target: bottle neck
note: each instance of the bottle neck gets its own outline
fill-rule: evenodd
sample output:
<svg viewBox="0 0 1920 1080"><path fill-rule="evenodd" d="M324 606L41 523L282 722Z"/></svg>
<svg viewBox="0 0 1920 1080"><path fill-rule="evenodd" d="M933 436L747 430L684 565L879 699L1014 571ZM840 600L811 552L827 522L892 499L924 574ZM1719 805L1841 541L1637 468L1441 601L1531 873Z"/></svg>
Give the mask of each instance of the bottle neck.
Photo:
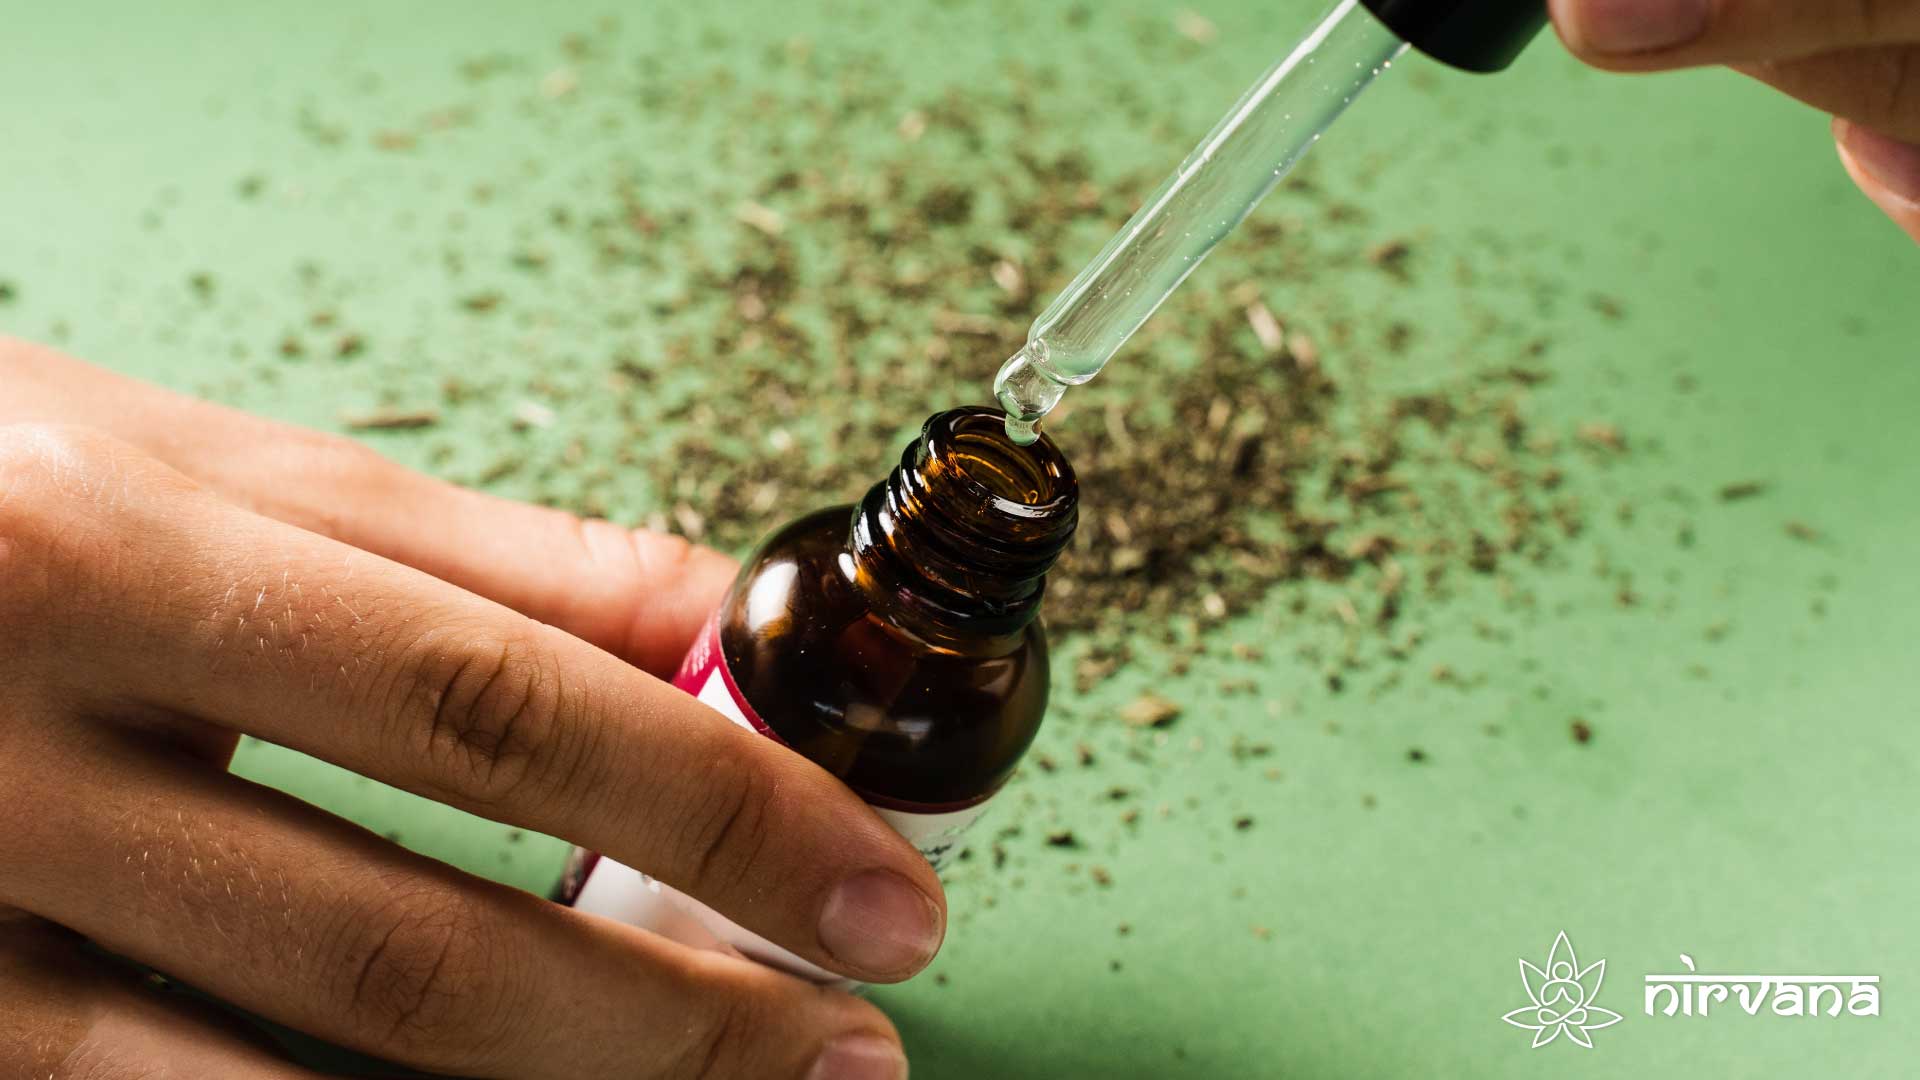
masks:
<svg viewBox="0 0 1920 1080"><path fill-rule="evenodd" d="M855 511L849 542L856 582L879 614L938 647L958 648L1019 634L1038 613L1047 573L1071 539L1077 520L1077 484L1070 465L1048 438L1022 448L1006 437L1002 412L982 407L966 407L933 415L887 478L870 489Z"/></svg>

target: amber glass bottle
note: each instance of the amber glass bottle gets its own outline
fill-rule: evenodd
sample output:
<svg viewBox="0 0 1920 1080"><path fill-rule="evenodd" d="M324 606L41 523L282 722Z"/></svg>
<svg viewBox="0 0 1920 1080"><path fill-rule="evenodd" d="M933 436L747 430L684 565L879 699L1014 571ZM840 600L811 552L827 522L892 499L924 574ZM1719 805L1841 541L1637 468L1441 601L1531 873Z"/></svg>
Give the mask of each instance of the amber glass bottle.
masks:
<svg viewBox="0 0 1920 1080"><path fill-rule="evenodd" d="M934 415L904 452L899 465L856 505L816 510L771 533L750 557L673 682L732 720L781 742L841 778L938 866L1015 767L1040 727L1049 688L1048 655L1039 613L1047 572L1070 540L1077 521L1077 488L1071 467L1048 438L1022 448L1008 439L998 410L970 406ZM761 960L827 981L834 978L637 871L576 851L556 898L697 944L723 942Z"/></svg>

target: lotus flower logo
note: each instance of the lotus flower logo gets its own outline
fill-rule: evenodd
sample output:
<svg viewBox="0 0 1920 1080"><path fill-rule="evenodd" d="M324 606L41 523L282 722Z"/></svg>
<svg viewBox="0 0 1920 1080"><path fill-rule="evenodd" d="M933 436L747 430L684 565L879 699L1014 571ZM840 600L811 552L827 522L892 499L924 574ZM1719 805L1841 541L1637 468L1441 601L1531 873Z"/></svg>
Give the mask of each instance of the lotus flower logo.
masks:
<svg viewBox="0 0 1920 1080"><path fill-rule="evenodd" d="M1592 1004L1602 984L1606 962L1601 959L1581 970L1573 948L1564 930L1557 936L1543 969L1522 958L1519 962L1521 977L1531 1003L1507 1013L1501 1019L1514 1026L1536 1032L1531 1045L1539 1049L1562 1035L1583 1048L1592 1049L1591 1032L1620 1022L1621 1014Z"/></svg>

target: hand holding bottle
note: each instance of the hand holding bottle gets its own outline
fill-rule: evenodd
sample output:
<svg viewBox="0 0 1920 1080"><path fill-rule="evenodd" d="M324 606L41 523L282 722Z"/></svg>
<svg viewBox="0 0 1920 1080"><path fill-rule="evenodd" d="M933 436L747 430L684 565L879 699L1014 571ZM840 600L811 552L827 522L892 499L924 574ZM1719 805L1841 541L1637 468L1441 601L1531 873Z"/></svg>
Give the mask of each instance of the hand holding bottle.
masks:
<svg viewBox="0 0 1920 1080"><path fill-rule="evenodd" d="M944 930L941 887L925 860L836 779L773 742L742 730L646 672L670 672L735 570L728 559L674 540L465 492L393 466L355 444L270 423L122 379L40 348L0 339L0 879L0 1076L166 1071L210 1079L309 1076L173 996L147 994L129 969L81 950L82 938L288 1026L434 1073L512 1078L904 1075L897 1035L878 1009L734 957L696 951L456 870L225 770L241 734L251 734L486 817L563 837L636 863L808 960L864 981L897 981L926 964Z"/></svg>

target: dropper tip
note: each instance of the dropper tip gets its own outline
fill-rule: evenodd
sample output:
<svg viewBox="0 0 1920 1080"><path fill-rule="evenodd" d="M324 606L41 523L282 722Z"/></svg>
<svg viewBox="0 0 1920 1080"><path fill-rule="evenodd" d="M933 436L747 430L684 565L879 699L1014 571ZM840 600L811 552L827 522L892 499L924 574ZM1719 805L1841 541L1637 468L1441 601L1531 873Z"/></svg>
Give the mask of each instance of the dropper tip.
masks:
<svg viewBox="0 0 1920 1080"><path fill-rule="evenodd" d="M1019 446L1032 445L1039 437L1035 426L1058 403L1067 385L1049 373L1042 363L1046 354L1045 344L1036 340L1030 342L1006 361L997 373L994 384L995 398L1007 414L1006 433L1009 439Z"/></svg>

